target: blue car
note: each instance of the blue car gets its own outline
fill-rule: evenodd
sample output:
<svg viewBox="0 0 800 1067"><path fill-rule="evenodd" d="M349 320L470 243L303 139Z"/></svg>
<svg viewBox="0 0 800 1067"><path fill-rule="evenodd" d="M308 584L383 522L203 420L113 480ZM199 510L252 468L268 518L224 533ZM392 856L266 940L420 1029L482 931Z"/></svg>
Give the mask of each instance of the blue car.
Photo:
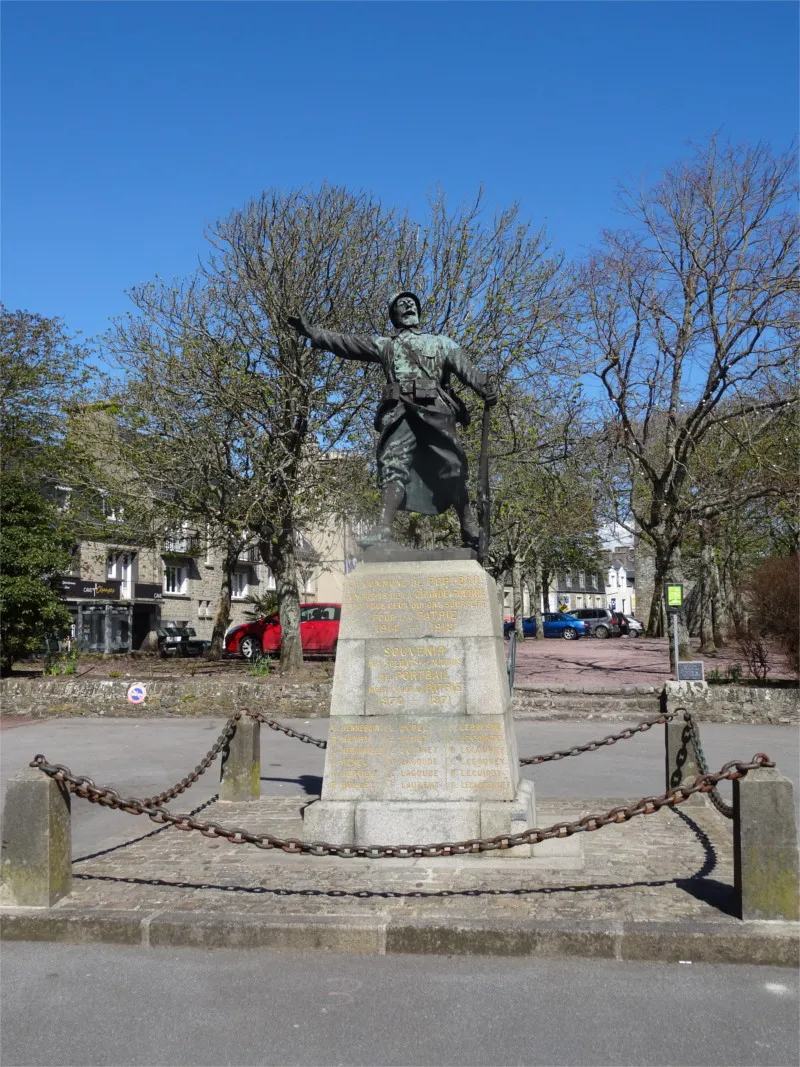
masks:
<svg viewBox="0 0 800 1067"><path fill-rule="evenodd" d="M563 638L569 640L590 635L590 628L588 624L569 615L559 612L549 612L543 614L544 627L544 637ZM536 619L532 617L522 619L523 633L525 637L536 637ZM508 637L514 629L515 624L512 620L504 623L504 635Z"/></svg>

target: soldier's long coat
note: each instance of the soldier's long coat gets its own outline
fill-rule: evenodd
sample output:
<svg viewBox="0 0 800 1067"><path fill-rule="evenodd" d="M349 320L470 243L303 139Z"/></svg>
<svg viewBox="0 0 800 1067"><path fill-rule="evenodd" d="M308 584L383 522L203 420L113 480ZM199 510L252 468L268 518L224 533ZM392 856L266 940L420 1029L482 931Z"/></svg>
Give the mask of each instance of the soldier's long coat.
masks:
<svg viewBox="0 0 800 1067"><path fill-rule="evenodd" d="M424 514L439 514L457 502L466 491L467 461L457 436L456 422L466 419L463 405L449 388L449 378L453 375L482 395L486 387L486 376L472 365L465 352L448 337L422 333L416 329L402 329L388 337L342 334L315 328L310 333L312 345L344 358L381 364L389 384L376 415L375 424L379 434L377 452L379 480L398 458L391 453L407 455L409 430L415 440L405 482L404 510ZM420 400L415 393L416 383L427 383L433 396Z"/></svg>

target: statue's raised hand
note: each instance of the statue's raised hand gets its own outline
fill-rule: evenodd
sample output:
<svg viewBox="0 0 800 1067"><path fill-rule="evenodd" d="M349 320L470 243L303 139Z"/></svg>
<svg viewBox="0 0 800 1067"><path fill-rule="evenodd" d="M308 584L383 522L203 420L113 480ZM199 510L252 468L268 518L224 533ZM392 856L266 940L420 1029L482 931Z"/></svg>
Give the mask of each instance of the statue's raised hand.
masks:
<svg viewBox="0 0 800 1067"><path fill-rule="evenodd" d="M296 330L301 336L307 337L311 337L311 325L302 314L295 316L287 316L286 320L289 326Z"/></svg>

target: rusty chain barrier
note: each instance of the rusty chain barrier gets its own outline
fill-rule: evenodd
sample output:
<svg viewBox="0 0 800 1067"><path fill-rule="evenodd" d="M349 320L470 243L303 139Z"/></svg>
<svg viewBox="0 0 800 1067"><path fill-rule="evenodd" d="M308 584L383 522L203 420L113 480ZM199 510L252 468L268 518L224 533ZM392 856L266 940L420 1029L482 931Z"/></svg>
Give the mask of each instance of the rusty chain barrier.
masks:
<svg viewBox="0 0 800 1067"><path fill-rule="evenodd" d="M281 732L288 736L299 740L305 743L314 745L319 748L325 749L329 746L327 740L316 738L306 733L296 731L289 727L283 725L277 721L269 718L259 712L252 712L245 709L245 714L259 723L267 726L274 731Z"/></svg>
<svg viewBox="0 0 800 1067"><path fill-rule="evenodd" d="M691 712L680 708L683 712L683 717L689 732L689 737L694 748L701 774L708 775L708 765L699 737L696 720ZM728 819L733 819L734 811L733 806L728 804L722 797L717 789L713 788L709 793L709 799L719 813Z"/></svg>
<svg viewBox="0 0 800 1067"><path fill-rule="evenodd" d="M112 787L98 786L88 777L74 775L66 766L49 764L44 755L38 754L29 764L69 788L70 792L91 802L136 815L146 815L157 824L170 824L183 831L198 831L206 837L221 837L234 844L249 843L266 850L275 849L294 854L300 853L315 856L359 857L376 859L389 857L408 858L449 856L508 849L520 845L534 844L548 839L569 837L576 833L598 830L607 825L626 822L637 816L653 814L665 807L678 805L696 793L711 792L720 781L742 778L751 770L776 765L765 753L757 753L750 762L729 761L715 774L700 775L691 785L676 787L658 796L645 797L629 807L616 807L605 813L587 815L573 822L560 822L544 829L534 828L511 835L501 835L490 838L417 845L360 846L354 844L334 845L323 842L306 842L296 839L282 839L268 833L256 834L240 827L225 827L215 822L201 822L186 814L173 815L166 808L146 803L142 799L121 797Z"/></svg>
<svg viewBox="0 0 800 1067"><path fill-rule="evenodd" d="M616 734L608 735L600 739L567 749L559 750L544 754L519 759L520 765L535 765L550 761L557 760L591 751L595 751L603 747L612 745L621 740L630 739L638 733L649 731L654 725L665 724L675 717L676 712L667 712L649 720L644 720L634 726L623 730Z"/></svg>
<svg viewBox="0 0 800 1067"><path fill-rule="evenodd" d="M675 716L676 712L666 712L652 719L643 720L634 726L623 730L616 734L611 735L570 748L519 759L520 765L535 765L592 751L611 745L621 740L629 739L642 732L646 732L656 725L662 725L672 720ZM261 713L245 710L245 714L271 729L323 749L328 747L328 741L295 730L267 717Z"/></svg>
<svg viewBox="0 0 800 1067"><path fill-rule="evenodd" d="M228 719L224 728L212 747L195 768L173 786L151 797L145 798L143 803L149 807L159 806L187 790L198 781L201 776L224 748L228 745L235 732L237 723L241 718L241 712L236 712Z"/></svg>

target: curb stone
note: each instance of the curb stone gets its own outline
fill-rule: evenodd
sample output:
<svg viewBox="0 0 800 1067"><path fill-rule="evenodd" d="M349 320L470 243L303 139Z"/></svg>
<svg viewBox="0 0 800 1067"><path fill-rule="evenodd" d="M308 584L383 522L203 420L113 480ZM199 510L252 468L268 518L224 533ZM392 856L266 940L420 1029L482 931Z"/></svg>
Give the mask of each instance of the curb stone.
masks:
<svg viewBox="0 0 800 1067"><path fill-rule="evenodd" d="M235 910L183 913L166 910L138 911L75 909L2 908L0 936L7 941L41 941L78 944L101 943L147 947L257 948L288 951L319 951L366 954L472 955L599 958L642 962L743 963L797 968L800 964L800 923L751 921L617 922L602 921L568 922L553 920L410 920L399 918L286 915L276 918L240 913Z"/></svg>

